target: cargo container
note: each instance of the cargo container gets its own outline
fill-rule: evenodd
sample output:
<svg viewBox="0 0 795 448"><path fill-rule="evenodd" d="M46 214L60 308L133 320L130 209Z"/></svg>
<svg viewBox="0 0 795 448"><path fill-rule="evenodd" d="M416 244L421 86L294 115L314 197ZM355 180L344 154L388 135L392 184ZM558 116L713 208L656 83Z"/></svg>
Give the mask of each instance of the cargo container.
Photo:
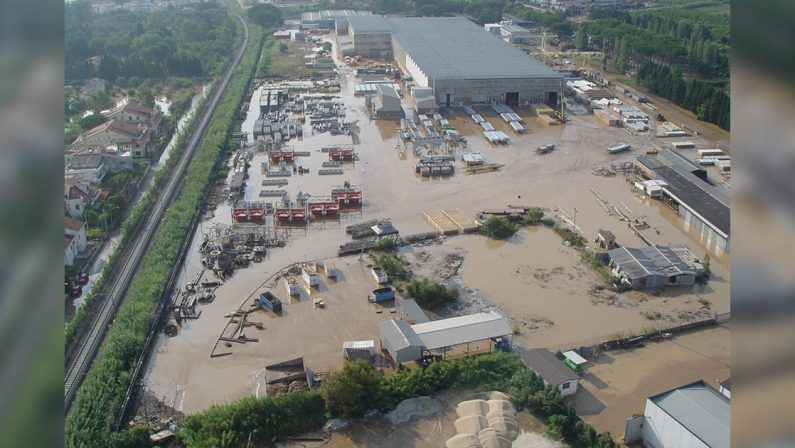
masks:
<svg viewBox="0 0 795 448"><path fill-rule="evenodd" d="M555 149L555 145L553 144L545 144L536 148L536 152L543 153L541 154L547 153Z"/></svg>
<svg viewBox="0 0 795 448"><path fill-rule="evenodd" d="M369 302L374 303L379 303L395 299L395 290L390 286L380 288L373 290L370 294L368 298Z"/></svg>
<svg viewBox="0 0 795 448"><path fill-rule="evenodd" d="M281 301L277 298L270 292L264 292L260 294L259 299L260 304L265 308L275 313L282 313L282 306Z"/></svg>
<svg viewBox="0 0 795 448"><path fill-rule="evenodd" d="M697 149L698 156L703 158L707 157L718 156L722 156L725 154L723 150L717 149L699 149L698 151Z"/></svg>
<svg viewBox="0 0 795 448"><path fill-rule="evenodd" d="M695 146L696 145L692 142L686 141L682 142L672 142L671 144L673 148L678 149L683 149L694 148Z"/></svg>

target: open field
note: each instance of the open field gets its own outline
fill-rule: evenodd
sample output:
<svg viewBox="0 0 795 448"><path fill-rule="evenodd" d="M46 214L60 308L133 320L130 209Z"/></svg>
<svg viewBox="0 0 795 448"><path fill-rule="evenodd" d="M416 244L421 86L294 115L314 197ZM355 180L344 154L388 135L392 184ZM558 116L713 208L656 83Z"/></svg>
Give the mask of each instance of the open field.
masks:
<svg viewBox="0 0 795 448"><path fill-rule="evenodd" d="M591 424L599 431L609 431L615 436L623 435L626 421L634 413L643 414L646 398L682 385L702 380L718 388L718 382L730 377L730 363L729 327L720 326L684 334L673 339L657 343L651 343L645 347L631 350L613 351L602 354L588 365L580 383L580 388L577 393L576 404L578 415Z"/></svg>
<svg viewBox="0 0 795 448"><path fill-rule="evenodd" d="M593 168L630 161L653 144L668 144L644 135L630 135L621 129L600 127L593 116L572 116L569 125L548 126L526 109L516 110L525 120L526 135L515 134L488 108L477 108L484 118L513 138L511 145L492 146L482 137L480 128L459 109L445 115L468 141L468 150L481 152L486 162L506 165L498 172L466 175L457 163L455 176L447 178L423 178L414 173L411 150L400 156L396 121L373 122L368 119L362 98L353 96L353 85L357 82L350 67L339 68L347 121L357 121L361 143L356 148L360 160L344 166L343 176L318 176L317 171L328 156L320 151L323 146L352 143L348 135L315 134L305 125L303 138L289 141L294 150L311 152L297 161L311 173L291 176L285 189L294 198L299 192L328 197L331 186L347 182L361 186L364 196L363 210L343 214L339 221L313 222L306 228L278 229L289 238L286 247L269 250L266 259L238 272L217 290L214 302L201 306L201 318L186 322L176 338L161 337L146 376L148 392L183 412L193 413L217 402L226 402L257 393L258 373L269 363L304 356L310 369L321 371L342 366L341 341L377 338L376 322L393 317L387 312L377 315L363 297L375 285L355 255L336 262L345 275L339 286L328 282L316 295L326 299L327 310L312 309L311 301L290 302L284 299L285 315L274 319L261 311L251 315L265 324L265 330L250 330L248 335L261 341L233 346L233 355L210 359L209 355L229 319L223 316L239 307L254 294L258 294L269 277L294 262L335 257L339 245L350 240L344 226L369 219L389 217L403 235L433 230L423 217L423 210L456 208L469 218L484 209L524 203L545 208L548 215L576 213L576 225L591 242L600 228L613 231L621 244L636 248L644 244L622 222L605 212L589 189L595 189L611 203L647 221L651 227L646 236L656 243L687 243L699 257L709 251L669 208L635 195L621 176L608 178L592 175ZM497 309L522 327L514 342L525 348L566 346L659 324L641 315L642 310L662 313L665 325L682 320L680 313L726 312L729 308L730 258L725 254L712 254L713 280L692 290L668 291L658 297L629 292L616 298L589 292L602 279L578 259L579 255L562 244L560 237L547 229L528 229L501 243L476 235L447 238L443 245L408 248L404 253L415 273L456 284L462 291L462 306L439 314L463 314L478 307ZM198 247L202 233L215 223L231 223L230 204L223 202L196 233L181 283L193 280L202 269ZM246 200L256 200L264 176L259 168L266 155L257 153L251 163ZM464 259L459 273L447 274L445 257L454 252ZM605 148L623 142L631 143L634 150L619 156L608 155ZM258 108L257 93L242 129L250 133ZM557 150L541 156L532 150L545 143L556 143ZM701 135L687 139L699 145L710 145ZM286 299L280 284L276 295ZM423 250L431 257L422 261Z"/></svg>

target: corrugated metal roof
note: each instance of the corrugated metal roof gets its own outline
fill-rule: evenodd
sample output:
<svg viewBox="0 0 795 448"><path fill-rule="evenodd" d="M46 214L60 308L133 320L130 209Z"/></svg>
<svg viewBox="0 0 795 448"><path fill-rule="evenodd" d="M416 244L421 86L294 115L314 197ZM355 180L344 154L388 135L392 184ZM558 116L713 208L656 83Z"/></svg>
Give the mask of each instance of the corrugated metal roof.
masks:
<svg viewBox="0 0 795 448"><path fill-rule="evenodd" d="M631 280L650 276L662 276L666 277L683 274L695 275L695 271L670 248L666 246L648 246L641 249L622 247L608 251L608 256Z"/></svg>
<svg viewBox="0 0 795 448"><path fill-rule="evenodd" d="M542 377L548 383L556 386L565 382L575 380L579 380L580 377L547 349L542 348L540 349L531 349L521 355L528 366Z"/></svg>
<svg viewBox="0 0 795 448"><path fill-rule="evenodd" d="M564 79L561 74L509 44L463 17L413 17L355 16L348 19L354 34L380 34L391 32L394 38L429 79L483 79L506 78L510 79L543 78Z"/></svg>
<svg viewBox="0 0 795 448"><path fill-rule="evenodd" d="M699 439L712 448L730 447L730 404L728 398L707 385L702 381L685 386L648 398Z"/></svg>
<svg viewBox="0 0 795 448"><path fill-rule="evenodd" d="M512 330L506 319L494 312L480 313L428 322L411 326L412 330L422 342L426 349L430 350L493 338L512 334Z"/></svg>
<svg viewBox="0 0 795 448"><path fill-rule="evenodd" d="M409 320L411 320L415 324L419 324L429 322L430 320L423 310L419 306L414 300L408 299L410 300L397 300L396 302L397 306L401 308L405 313Z"/></svg>
<svg viewBox="0 0 795 448"><path fill-rule="evenodd" d="M409 347L422 347L422 342L411 327L406 321L393 319L379 323L379 331L382 341L388 341L389 346L397 350Z"/></svg>

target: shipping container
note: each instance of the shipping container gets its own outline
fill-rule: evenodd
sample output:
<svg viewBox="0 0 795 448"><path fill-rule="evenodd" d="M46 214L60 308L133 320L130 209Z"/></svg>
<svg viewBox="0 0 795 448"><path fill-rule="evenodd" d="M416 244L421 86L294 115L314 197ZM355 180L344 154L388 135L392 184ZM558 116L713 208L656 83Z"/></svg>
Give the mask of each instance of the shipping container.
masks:
<svg viewBox="0 0 795 448"><path fill-rule="evenodd" d="M367 299L372 303L379 303L395 299L395 290L390 286L386 286L388 287L379 288L372 291Z"/></svg>
<svg viewBox="0 0 795 448"><path fill-rule="evenodd" d="M264 292L260 294L259 299L260 304L267 309L275 313L282 313L282 306L281 301L277 298L270 292Z"/></svg>
<svg viewBox="0 0 795 448"><path fill-rule="evenodd" d="M611 154L615 154L630 150L631 149L631 145L625 143L621 143L621 144L611 147L607 148L607 152Z"/></svg>

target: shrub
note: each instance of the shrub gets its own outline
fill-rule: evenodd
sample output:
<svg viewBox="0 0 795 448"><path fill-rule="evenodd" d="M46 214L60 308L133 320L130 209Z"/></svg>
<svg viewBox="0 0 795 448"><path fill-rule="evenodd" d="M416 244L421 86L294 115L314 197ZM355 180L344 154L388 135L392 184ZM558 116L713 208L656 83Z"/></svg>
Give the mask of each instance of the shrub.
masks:
<svg viewBox="0 0 795 448"><path fill-rule="evenodd" d="M537 225L541 222L544 217L544 212L540 208L534 207L529 209L524 220L527 225Z"/></svg>
<svg viewBox="0 0 795 448"><path fill-rule="evenodd" d="M586 242L585 238L579 234L566 227L555 225L552 229L561 236L565 241L569 241L573 246L580 248L585 246Z"/></svg>
<svg viewBox="0 0 795 448"><path fill-rule="evenodd" d="M393 239L384 238L377 241L372 247L373 250L388 252L396 249L395 243Z"/></svg>
<svg viewBox="0 0 795 448"><path fill-rule="evenodd" d="M385 271L390 278L399 281L408 279L408 274L405 268L406 261L401 257L391 254L385 254L378 257L377 260L378 265Z"/></svg>
<svg viewBox="0 0 795 448"><path fill-rule="evenodd" d="M381 402L380 393L380 379L372 364L365 360L360 359L352 362L346 362L342 369L331 374L323 381L320 393L326 404L326 408L331 416L336 417L353 418L363 416L365 412L378 406Z"/></svg>
<svg viewBox="0 0 795 448"><path fill-rule="evenodd" d="M483 225L481 228L481 233L495 239L505 239L513 235L517 231L517 226L506 219L498 217L490 217Z"/></svg>
<svg viewBox="0 0 795 448"><path fill-rule="evenodd" d="M455 288L448 288L443 284L436 282L432 283L425 279L419 280L413 279L407 287L408 296L415 300L421 307L428 309L434 309L456 301L459 295L459 291Z"/></svg>

